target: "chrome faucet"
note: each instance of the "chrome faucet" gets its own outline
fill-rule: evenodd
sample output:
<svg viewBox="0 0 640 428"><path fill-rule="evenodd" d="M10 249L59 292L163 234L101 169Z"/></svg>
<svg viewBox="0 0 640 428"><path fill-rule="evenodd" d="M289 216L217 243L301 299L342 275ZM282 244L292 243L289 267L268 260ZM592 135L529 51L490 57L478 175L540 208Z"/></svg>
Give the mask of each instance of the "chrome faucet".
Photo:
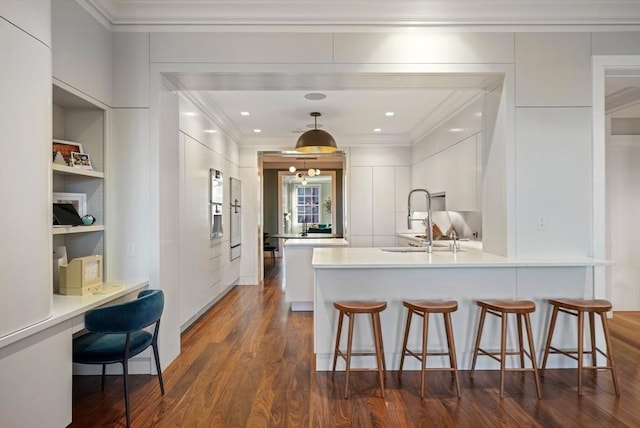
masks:
<svg viewBox="0 0 640 428"><path fill-rule="evenodd" d="M456 234L455 230L452 230L449 236L452 242L450 245L450 247L455 254L459 249L459 242L457 238L457 234Z"/></svg>
<svg viewBox="0 0 640 428"><path fill-rule="evenodd" d="M408 229L411 229L412 223L414 221L424 221L424 219L412 219L411 197L414 192L423 192L426 194L427 206L427 237L428 241L427 252L432 254L433 248L433 225L432 221L431 200L431 194L428 190L424 189L414 189L409 192L408 199L408 212L407 223Z"/></svg>

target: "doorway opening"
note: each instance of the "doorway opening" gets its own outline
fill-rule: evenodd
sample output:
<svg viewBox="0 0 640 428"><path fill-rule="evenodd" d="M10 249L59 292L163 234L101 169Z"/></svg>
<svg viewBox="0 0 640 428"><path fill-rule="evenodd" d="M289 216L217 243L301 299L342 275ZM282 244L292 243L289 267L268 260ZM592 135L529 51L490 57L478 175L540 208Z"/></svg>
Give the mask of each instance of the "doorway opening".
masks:
<svg viewBox="0 0 640 428"><path fill-rule="evenodd" d="M607 270L607 283L610 288L610 297L615 311L640 311L640 266L636 263L640 257L640 252L637 248L637 243L640 238L640 230L633 224L640 215L640 194L637 190L640 186L640 171L637 167L640 163L640 69L613 69L605 71L605 137L606 177L606 255L607 259L615 260L616 264Z"/></svg>
<svg viewBox="0 0 640 428"><path fill-rule="evenodd" d="M345 168L346 156L344 152L339 151L329 154L302 155L298 153L282 152L258 152L259 162L262 167L262 223L263 244L260 258L263 262L263 270L268 262L267 258L283 258L285 239L296 238L319 238L344 237L346 224L345 193ZM275 247L273 252L264 250L268 247Z"/></svg>

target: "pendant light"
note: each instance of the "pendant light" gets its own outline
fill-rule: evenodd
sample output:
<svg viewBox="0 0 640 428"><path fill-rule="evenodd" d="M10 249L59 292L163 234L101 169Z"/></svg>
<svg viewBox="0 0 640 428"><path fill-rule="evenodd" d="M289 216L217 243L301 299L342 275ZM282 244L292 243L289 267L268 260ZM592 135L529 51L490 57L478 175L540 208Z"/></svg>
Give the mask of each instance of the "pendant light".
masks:
<svg viewBox="0 0 640 428"><path fill-rule="evenodd" d="M306 167L306 161L304 161L303 167L303 171L297 171L296 167L292 165L288 168L291 173L295 173L296 178L300 179L303 186L307 186L307 176L310 177L318 176L322 173L319 169L315 168L310 168L305 173Z"/></svg>
<svg viewBox="0 0 640 428"><path fill-rule="evenodd" d="M298 139L295 148L296 151L303 153L331 153L337 151L337 146L335 140L328 132L318 129L317 128L317 117L321 116L321 113L317 112L313 112L309 114L314 118L314 129L304 132Z"/></svg>

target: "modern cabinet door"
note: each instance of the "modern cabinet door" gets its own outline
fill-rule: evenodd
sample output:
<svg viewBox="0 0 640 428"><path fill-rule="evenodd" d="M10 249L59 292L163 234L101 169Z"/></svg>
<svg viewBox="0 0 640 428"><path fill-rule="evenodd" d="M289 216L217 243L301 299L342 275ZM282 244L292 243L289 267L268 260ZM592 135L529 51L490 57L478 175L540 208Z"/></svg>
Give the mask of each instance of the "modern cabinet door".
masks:
<svg viewBox="0 0 640 428"><path fill-rule="evenodd" d="M478 196L478 178L479 172L478 168L477 145L477 136L474 135L457 144L458 168L457 176L458 178L458 184L457 211L479 211Z"/></svg>
<svg viewBox="0 0 640 428"><path fill-rule="evenodd" d="M351 216L351 228L350 235L358 235L371 236L373 233L373 186L372 167L352 167L350 172Z"/></svg>
<svg viewBox="0 0 640 428"><path fill-rule="evenodd" d="M0 149L3 155L3 161L0 170L0 181L3 185L3 200L0 212L0 233L6 249L0 258L0 336L10 333L43 320L50 315L51 305L52 246L50 237L52 213L50 190L51 138L51 52L44 44L0 18L0 118Z"/></svg>

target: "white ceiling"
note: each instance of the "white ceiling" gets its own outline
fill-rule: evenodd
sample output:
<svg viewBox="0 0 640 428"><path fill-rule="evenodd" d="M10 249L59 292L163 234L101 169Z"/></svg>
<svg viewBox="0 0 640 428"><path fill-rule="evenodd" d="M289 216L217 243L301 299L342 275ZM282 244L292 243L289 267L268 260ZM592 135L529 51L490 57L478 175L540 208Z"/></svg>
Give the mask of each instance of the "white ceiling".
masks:
<svg viewBox="0 0 640 428"><path fill-rule="evenodd" d="M223 74L180 74L167 75L178 87L188 92L204 106L227 134L242 145L288 145L293 147L300 133L313 128L312 112L322 113L317 126L333 135L339 147L371 144L410 145L461 107L474 99L485 89L491 89L500 84L503 76L488 74L382 74L283 75L269 74L235 75ZM327 97L321 100L310 100L304 97L310 93L321 93ZM242 111L250 112L250 116L241 116ZM393 117L386 116L386 112L394 112ZM255 129L263 131L258 134Z"/></svg>

